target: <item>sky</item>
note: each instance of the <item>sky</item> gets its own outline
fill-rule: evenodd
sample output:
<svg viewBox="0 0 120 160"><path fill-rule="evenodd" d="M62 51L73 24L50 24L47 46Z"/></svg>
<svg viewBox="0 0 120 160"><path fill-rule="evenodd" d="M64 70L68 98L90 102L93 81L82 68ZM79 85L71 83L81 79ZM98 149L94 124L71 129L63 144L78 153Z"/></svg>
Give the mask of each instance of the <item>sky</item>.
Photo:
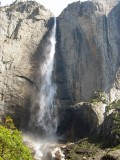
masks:
<svg viewBox="0 0 120 160"><path fill-rule="evenodd" d="M46 9L49 9L55 14L53 15L58 16L66 6L70 3L77 1L80 1L78 0L36 0L36 1L45 6ZM16 0L0 0L2 6L3 5L10 4L14 2ZM82 1L86 1L84 0L79 0Z"/></svg>

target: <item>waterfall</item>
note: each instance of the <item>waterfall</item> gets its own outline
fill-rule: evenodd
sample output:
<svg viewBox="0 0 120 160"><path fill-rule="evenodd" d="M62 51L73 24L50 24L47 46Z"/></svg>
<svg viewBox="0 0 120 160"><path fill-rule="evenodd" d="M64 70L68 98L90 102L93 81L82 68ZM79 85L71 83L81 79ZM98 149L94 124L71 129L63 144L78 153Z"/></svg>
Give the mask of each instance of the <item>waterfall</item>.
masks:
<svg viewBox="0 0 120 160"><path fill-rule="evenodd" d="M52 75L54 63L55 46L56 42L56 18L54 18L54 25L52 29L51 34L49 38L50 44L49 53L48 53L44 62L42 65L41 70L41 74L42 80L39 97L39 110L37 114L36 125L37 123L38 128L40 128L45 135L46 133L49 135L54 134L56 131L57 126L57 122L56 113L57 113L54 101L56 92L56 87L55 83L53 83L52 79Z"/></svg>
<svg viewBox="0 0 120 160"><path fill-rule="evenodd" d="M55 47L56 43L56 18L54 18L54 24L49 37L50 45L46 46L45 53L46 58L42 65L41 64L40 71L42 80L41 81L41 85L39 93L39 108L32 108L31 113L30 125L36 133L36 128L46 137L42 139L37 135L37 137L35 133L34 135L29 133L25 134L24 133L23 139L26 144L31 147L34 152L34 158L37 159L42 160L44 157L44 159L48 159L47 157L48 155L51 156L50 160L53 160L57 158L54 158L58 155L61 160L64 160L64 156L65 157L61 149L58 145L56 140L55 137L54 138L57 128L57 108L55 104L56 86L54 82L52 80L52 76L54 64ZM47 49L47 53L46 51ZM48 51L49 49L49 53ZM52 136L52 140L51 138Z"/></svg>

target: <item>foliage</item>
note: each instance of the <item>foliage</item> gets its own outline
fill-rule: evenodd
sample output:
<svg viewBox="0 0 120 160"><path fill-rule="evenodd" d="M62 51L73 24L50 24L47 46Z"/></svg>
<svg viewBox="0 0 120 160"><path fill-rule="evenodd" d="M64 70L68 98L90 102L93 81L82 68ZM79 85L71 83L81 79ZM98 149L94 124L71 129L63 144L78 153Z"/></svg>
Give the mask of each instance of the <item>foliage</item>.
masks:
<svg viewBox="0 0 120 160"><path fill-rule="evenodd" d="M31 154L29 149L24 145L22 139L21 132L16 129L11 118L9 117L5 118L5 119L1 121L0 130L0 160L32 160Z"/></svg>
<svg viewBox="0 0 120 160"><path fill-rule="evenodd" d="M112 114L113 121L112 134L119 135L120 137L120 100L116 101L113 101L107 108L107 113L108 111L113 109L114 110Z"/></svg>
<svg viewBox="0 0 120 160"><path fill-rule="evenodd" d="M90 101L90 103L95 103L96 101L96 103L100 102L107 103L107 98L105 93L104 92L96 91L95 92L93 97Z"/></svg>
<svg viewBox="0 0 120 160"><path fill-rule="evenodd" d="M76 143L70 147L68 147L67 158L67 160L79 160L84 158L82 157L86 157L87 158L91 156L92 157L98 149L100 147L98 146L94 143L90 142L88 138L85 138L81 140Z"/></svg>
<svg viewBox="0 0 120 160"><path fill-rule="evenodd" d="M115 135L118 140L116 141L119 141L120 144L120 110L113 113L113 123L112 134L114 134ZM118 137L119 138L117 138L117 137Z"/></svg>
<svg viewBox="0 0 120 160"><path fill-rule="evenodd" d="M110 106L107 106L107 112L112 109L120 111L120 100L115 101L117 100L113 101L113 102L108 105Z"/></svg>
<svg viewBox="0 0 120 160"><path fill-rule="evenodd" d="M119 149L120 145L119 147L120 141L120 100L116 101L113 102L106 107L106 116L104 121L100 128L100 133L98 134L100 138L100 140L102 143L102 147L105 148L109 147L114 148L118 147Z"/></svg>

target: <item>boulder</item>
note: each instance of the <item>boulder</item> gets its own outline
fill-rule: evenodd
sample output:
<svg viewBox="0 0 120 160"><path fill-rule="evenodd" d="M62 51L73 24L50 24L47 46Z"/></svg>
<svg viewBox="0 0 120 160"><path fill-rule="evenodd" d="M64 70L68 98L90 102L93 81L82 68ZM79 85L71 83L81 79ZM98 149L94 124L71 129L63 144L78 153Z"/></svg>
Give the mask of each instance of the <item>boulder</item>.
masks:
<svg viewBox="0 0 120 160"><path fill-rule="evenodd" d="M96 111L97 109L97 107L100 107L96 105L96 110L95 109L94 110L95 106L93 107L94 106L90 103L79 103L75 105L67 107L68 108L61 109L60 114L59 113L60 118L58 127L57 134L68 140L77 140L86 137L95 132L97 128L100 123L99 118L99 116ZM100 109L100 108L98 109L99 111Z"/></svg>
<svg viewBox="0 0 120 160"><path fill-rule="evenodd" d="M120 144L120 110L116 109L114 109L114 111L110 114L107 116L106 116L104 121L98 128L98 130L96 134L98 139L101 141L102 141L103 145L103 147L114 147ZM120 106L119 107L120 109Z"/></svg>
<svg viewBox="0 0 120 160"><path fill-rule="evenodd" d="M120 160L120 150L119 149L115 149L117 150L110 151L107 153L105 153L107 154L100 159L102 160Z"/></svg>

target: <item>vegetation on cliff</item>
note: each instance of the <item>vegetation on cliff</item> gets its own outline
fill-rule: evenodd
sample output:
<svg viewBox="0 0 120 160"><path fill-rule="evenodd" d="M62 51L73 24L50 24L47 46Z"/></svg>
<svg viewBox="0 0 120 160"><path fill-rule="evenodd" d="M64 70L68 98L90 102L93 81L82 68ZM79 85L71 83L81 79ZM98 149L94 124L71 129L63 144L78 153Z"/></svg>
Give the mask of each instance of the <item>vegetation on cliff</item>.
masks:
<svg viewBox="0 0 120 160"><path fill-rule="evenodd" d="M120 100L112 102L108 107L107 105L107 109L106 114L107 114L103 123L101 126L100 133L100 137L103 141L103 145L106 147L115 147L119 145L120 143Z"/></svg>
<svg viewBox="0 0 120 160"><path fill-rule="evenodd" d="M0 128L0 160L24 160L22 159L27 160L32 160L31 152L30 151L23 143L22 139L21 132L17 130L11 118L9 117L5 118L5 119L1 121Z"/></svg>
<svg viewBox="0 0 120 160"><path fill-rule="evenodd" d="M89 157L93 157L98 149L99 149L99 147L93 143L92 143L87 139L89 138L84 138L86 139L83 139L74 144L71 145L67 147L66 154L66 159L69 160L75 160L84 159L88 159Z"/></svg>
<svg viewBox="0 0 120 160"><path fill-rule="evenodd" d="M64 152L66 159L67 160L94 160L92 159L97 160L115 160L120 159L120 152L119 147L115 148L106 148L102 149L101 147L102 147L100 143L94 143L90 140L88 139L90 138L86 138L84 139L83 139L75 143L68 144L66 148L65 150L64 148Z"/></svg>
<svg viewBox="0 0 120 160"><path fill-rule="evenodd" d="M95 103L102 102L106 104L108 103L107 100L108 102L106 94L104 92L96 91L95 92L92 99L90 99L90 103Z"/></svg>

